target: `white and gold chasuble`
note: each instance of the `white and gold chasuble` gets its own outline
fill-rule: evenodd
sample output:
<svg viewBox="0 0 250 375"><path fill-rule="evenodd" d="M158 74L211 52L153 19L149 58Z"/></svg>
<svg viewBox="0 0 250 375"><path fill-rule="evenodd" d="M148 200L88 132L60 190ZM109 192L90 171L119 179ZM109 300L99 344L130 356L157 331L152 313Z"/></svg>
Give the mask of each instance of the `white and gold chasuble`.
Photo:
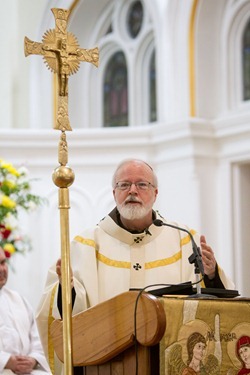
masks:
<svg viewBox="0 0 250 375"><path fill-rule="evenodd" d="M194 265L189 263L188 257L193 253L192 246L188 233L166 226L157 227L153 223L145 232L134 234L130 233L116 224L110 216L106 216L95 228L87 229L81 234L75 237L71 245L71 262L74 278L74 285L76 296L73 308L73 314L83 311L87 308L109 299L132 288L142 288L154 284L175 284L195 280ZM48 333L48 325L54 318L61 318L57 308L57 300L58 278L55 271L55 265L49 271L45 292L42 298L37 314L37 321L44 347L47 351L48 358L53 370L55 366L55 373L60 374L56 370L57 365L54 361L53 351ZM226 288L233 289L233 284L219 267L220 278ZM198 246L199 246L199 237L195 232L191 231ZM176 223L170 223L182 227ZM161 218L157 213L157 218Z"/></svg>

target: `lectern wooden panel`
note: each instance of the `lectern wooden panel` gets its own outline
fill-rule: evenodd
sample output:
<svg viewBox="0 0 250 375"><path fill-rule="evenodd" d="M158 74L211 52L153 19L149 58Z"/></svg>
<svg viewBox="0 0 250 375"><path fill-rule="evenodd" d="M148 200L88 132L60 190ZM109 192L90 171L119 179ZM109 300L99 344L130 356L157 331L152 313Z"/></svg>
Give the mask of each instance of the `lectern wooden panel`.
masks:
<svg viewBox="0 0 250 375"><path fill-rule="evenodd" d="M84 375L120 375L131 374L131 375L136 373L136 369L135 350L133 346L122 353L106 363L102 365L90 366L86 366ZM140 345L138 347L138 375L153 375L159 374L159 360L157 355L157 360L153 358L152 359L151 348ZM157 348L158 351L158 345Z"/></svg>
<svg viewBox="0 0 250 375"><path fill-rule="evenodd" d="M136 336L138 344L137 345L139 375L148 375L152 374L150 369L153 362L152 352L149 348L154 346L159 343L164 334L166 326L166 318L162 302L152 295L145 293L140 294L136 309L136 303L139 292L134 291L130 291L122 294L89 309L72 317L72 334L73 362L74 366L87 366L86 371L86 375L119 375L135 373L136 355L134 344L135 344L135 315L136 317ZM51 325L51 330L50 330L55 351L59 359L63 362L63 332L62 321L56 320Z"/></svg>

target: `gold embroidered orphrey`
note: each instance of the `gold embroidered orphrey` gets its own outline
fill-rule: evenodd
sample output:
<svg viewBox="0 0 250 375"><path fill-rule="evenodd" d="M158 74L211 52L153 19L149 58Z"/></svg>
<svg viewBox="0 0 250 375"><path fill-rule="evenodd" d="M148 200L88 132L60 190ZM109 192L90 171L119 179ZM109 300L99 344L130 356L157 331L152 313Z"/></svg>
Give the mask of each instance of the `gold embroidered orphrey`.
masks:
<svg viewBox="0 0 250 375"><path fill-rule="evenodd" d="M67 26L69 14L69 10L58 8L52 8L56 27L45 32L42 39L42 43L33 41L26 37L24 40L24 46L25 56L32 55L30 54L42 55L47 66L51 71L57 74L58 80L58 102L56 123L54 128L63 131L68 131L72 130L69 119L68 112L68 80L69 76L77 72L79 68L80 62L88 62L98 66L99 62L99 51L97 47L92 49L86 49L80 48L77 40L73 33L67 32Z"/></svg>

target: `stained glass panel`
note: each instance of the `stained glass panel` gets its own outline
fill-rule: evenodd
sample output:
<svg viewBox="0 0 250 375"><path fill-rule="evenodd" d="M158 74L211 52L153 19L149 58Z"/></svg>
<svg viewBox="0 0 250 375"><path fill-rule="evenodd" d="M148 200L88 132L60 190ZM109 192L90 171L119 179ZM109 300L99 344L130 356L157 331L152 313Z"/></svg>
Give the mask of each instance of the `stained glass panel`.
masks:
<svg viewBox="0 0 250 375"><path fill-rule="evenodd" d="M249 21L245 29L245 31L243 37L243 99L246 100L250 100L250 21Z"/></svg>
<svg viewBox="0 0 250 375"><path fill-rule="evenodd" d="M129 33L132 38L135 38L139 33L142 25L143 17L143 10L142 3L139 1L135 1L131 6L128 13L128 17L127 26Z"/></svg>
<svg viewBox="0 0 250 375"><path fill-rule="evenodd" d="M123 52L119 51L114 54L110 59L107 65L106 70L104 77L104 127L128 126L128 102L127 67L125 57Z"/></svg>
<svg viewBox="0 0 250 375"><path fill-rule="evenodd" d="M149 75L150 89L150 122L153 122L157 120L157 110L156 91L156 75L155 56L155 51L154 51L151 58L150 63Z"/></svg>

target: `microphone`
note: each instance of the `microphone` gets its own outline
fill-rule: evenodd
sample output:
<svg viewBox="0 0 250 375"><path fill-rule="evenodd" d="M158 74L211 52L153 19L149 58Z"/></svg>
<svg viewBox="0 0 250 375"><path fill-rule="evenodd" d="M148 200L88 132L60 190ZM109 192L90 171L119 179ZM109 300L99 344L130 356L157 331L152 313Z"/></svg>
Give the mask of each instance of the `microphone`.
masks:
<svg viewBox="0 0 250 375"><path fill-rule="evenodd" d="M191 264L195 263L195 265L198 269L202 276L204 277L204 269L203 265L202 260L200 249L196 244L192 235L191 232L184 228L170 224L166 223L159 219L155 219L153 222L154 225L159 227L162 226L166 226L171 227L178 230L186 232L189 236L192 242L193 254L188 258L190 263Z"/></svg>

